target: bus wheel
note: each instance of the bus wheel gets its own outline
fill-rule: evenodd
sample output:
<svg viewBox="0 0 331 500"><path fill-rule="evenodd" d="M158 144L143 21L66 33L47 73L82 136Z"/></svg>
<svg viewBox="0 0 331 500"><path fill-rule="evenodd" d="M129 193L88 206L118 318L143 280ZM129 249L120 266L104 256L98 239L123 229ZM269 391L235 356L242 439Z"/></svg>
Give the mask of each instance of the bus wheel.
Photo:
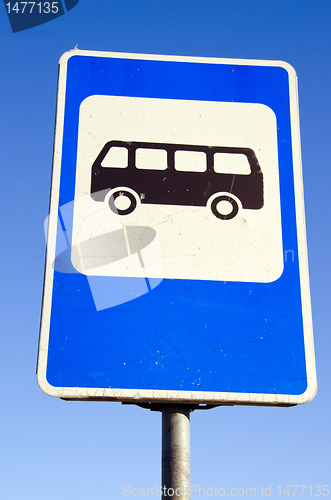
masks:
<svg viewBox="0 0 331 500"><path fill-rule="evenodd" d="M125 190L119 190L113 193L112 193L109 199L108 203L110 208L115 214L122 215L127 215L131 213L136 209L137 203L136 197L130 192Z"/></svg>
<svg viewBox="0 0 331 500"><path fill-rule="evenodd" d="M224 220L229 220L233 218L238 214L239 208L238 202L233 198L229 195L221 195L214 198L210 206L212 213L218 218Z"/></svg>

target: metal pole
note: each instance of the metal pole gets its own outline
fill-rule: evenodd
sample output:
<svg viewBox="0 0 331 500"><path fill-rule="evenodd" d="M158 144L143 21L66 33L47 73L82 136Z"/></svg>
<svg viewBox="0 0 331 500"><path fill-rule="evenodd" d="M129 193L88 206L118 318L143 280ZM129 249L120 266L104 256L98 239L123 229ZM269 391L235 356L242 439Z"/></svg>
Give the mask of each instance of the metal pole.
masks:
<svg viewBox="0 0 331 500"><path fill-rule="evenodd" d="M184 500L190 500L191 497L190 492L190 420L189 416L190 412L189 408L177 406L169 406L162 409L162 482L163 492L162 499L167 500L171 500L171 498L178 498Z"/></svg>

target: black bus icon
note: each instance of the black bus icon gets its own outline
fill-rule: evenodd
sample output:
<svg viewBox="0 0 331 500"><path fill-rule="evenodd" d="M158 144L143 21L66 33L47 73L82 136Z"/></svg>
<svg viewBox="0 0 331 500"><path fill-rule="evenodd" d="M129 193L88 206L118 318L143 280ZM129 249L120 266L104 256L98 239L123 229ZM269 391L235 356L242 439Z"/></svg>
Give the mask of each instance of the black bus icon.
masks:
<svg viewBox="0 0 331 500"><path fill-rule="evenodd" d="M264 206L263 183L263 175L257 157L252 149L239 147L221 147L139 142L114 141L105 144L92 166L91 185L91 198L96 201L104 201L110 190L111 194L108 202L111 210L118 215L126 215L134 211L139 203L146 204L209 207L214 215L219 219L228 220L236 216L240 208L254 210L260 209ZM222 173L217 170L216 165L239 157L246 165L245 173ZM182 157L198 158L201 171L190 170L190 165L181 167ZM140 160L150 153L158 160L147 165ZM119 197L125 197L126 203L124 208L119 207ZM104 160L114 152L110 166ZM117 163L116 157L120 159Z"/></svg>

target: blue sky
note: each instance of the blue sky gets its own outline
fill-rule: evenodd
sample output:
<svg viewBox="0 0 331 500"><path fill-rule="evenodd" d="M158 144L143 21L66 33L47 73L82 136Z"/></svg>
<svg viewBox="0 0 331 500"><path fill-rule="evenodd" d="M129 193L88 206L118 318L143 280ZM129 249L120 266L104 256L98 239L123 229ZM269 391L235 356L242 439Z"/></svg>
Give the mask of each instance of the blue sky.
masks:
<svg viewBox="0 0 331 500"><path fill-rule="evenodd" d="M312 496L319 491L314 486L330 484L330 369L329 354L331 343L329 334L330 274L329 256L330 236L329 200L330 168L330 70L331 6L328 1L287 0L179 1L96 1L80 0L79 4L67 14L47 24L15 34L11 31L4 6L0 10L1 78L1 110L2 234L1 257L2 346L0 367L2 384L0 493L4 499L121 499L124 485L140 488L153 487L160 483L161 419L160 414L117 403L66 402L46 396L37 386L35 374L43 281L45 248L43 223L48 214L56 99L58 60L63 53L74 48L105 51L249 59L284 60L294 67L298 76L303 169L309 264L317 366L318 394L311 403L291 408L225 407L191 414L191 483L206 488L237 488L255 487L259 498L262 486L272 488L272 497L279 497L279 485L313 485ZM311 496L307 488L303 497Z"/></svg>

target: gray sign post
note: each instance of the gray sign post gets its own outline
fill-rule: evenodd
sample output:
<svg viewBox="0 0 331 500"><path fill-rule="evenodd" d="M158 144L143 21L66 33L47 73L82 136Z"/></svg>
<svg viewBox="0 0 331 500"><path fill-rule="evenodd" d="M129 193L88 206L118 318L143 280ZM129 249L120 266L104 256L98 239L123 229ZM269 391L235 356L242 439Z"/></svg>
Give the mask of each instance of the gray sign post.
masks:
<svg viewBox="0 0 331 500"><path fill-rule="evenodd" d="M167 406L162 409L162 477L163 499L169 497L187 500L191 499L190 492L190 407L179 406Z"/></svg>

